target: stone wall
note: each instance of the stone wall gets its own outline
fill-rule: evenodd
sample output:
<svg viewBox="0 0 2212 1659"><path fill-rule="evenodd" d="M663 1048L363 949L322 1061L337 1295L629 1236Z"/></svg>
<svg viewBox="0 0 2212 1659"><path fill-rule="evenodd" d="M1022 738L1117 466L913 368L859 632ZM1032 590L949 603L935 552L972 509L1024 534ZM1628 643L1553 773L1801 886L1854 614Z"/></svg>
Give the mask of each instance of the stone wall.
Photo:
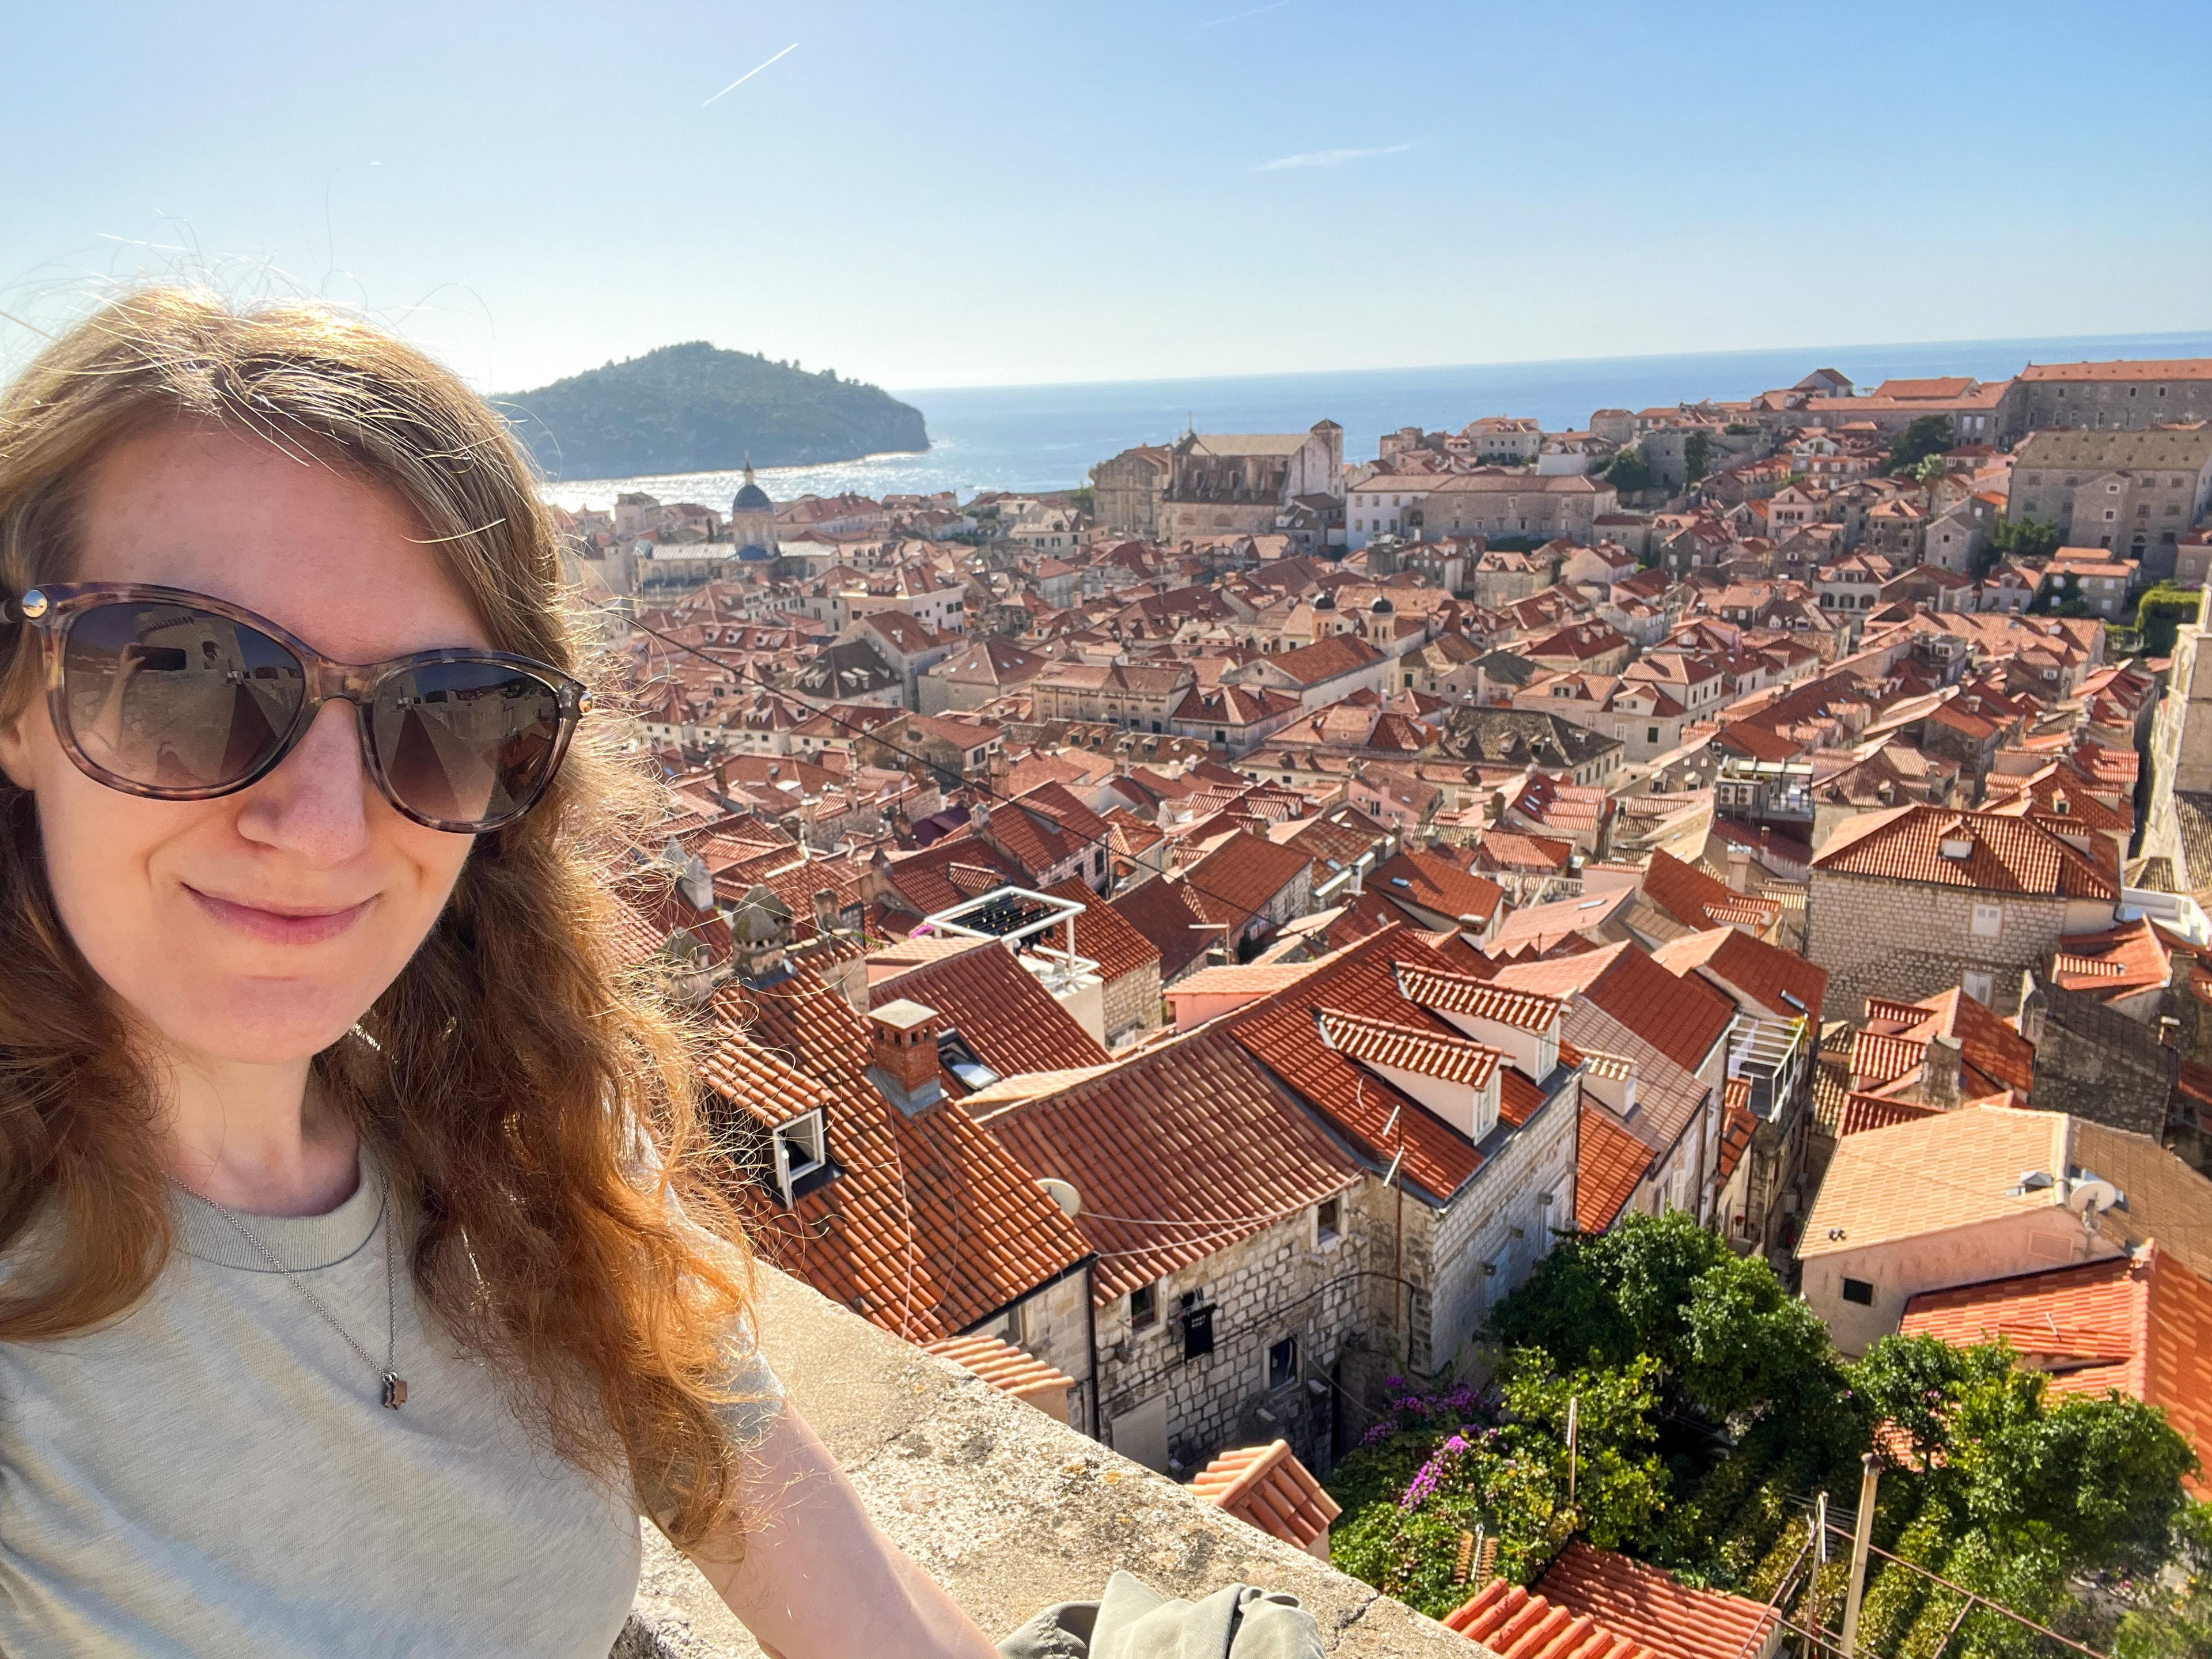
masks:
<svg viewBox="0 0 2212 1659"><path fill-rule="evenodd" d="M1103 1024L1110 1046L1118 1042L1133 1041L1158 1029L1163 1022L1160 963L1155 958L1105 984L1103 990Z"/></svg>
<svg viewBox="0 0 2212 1659"><path fill-rule="evenodd" d="M1378 1285L1369 1276L1379 1247L1382 1269L1389 1268L1389 1224L1355 1188L1341 1200L1336 1242L1318 1243L1316 1211L1307 1208L1156 1282L1155 1321L1144 1331L1133 1330L1128 1297L1097 1310L1103 1423L1140 1421L1155 1401L1164 1400L1166 1453L1183 1472L1195 1470L1222 1449L1282 1437L1310 1467L1324 1470L1330 1462L1336 1398L1333 1373L1345 1345L1374 1329ZM1179 1316L1185 1294L1212 1310L1213 1352L1186 1360ZM1287 1337L1297 1341L1296 1374L1284 1389L1267 1389L1268 1350Z"/></svg>
<svg viewBox="0 0 2212 1659"><path fill-rule="evenodd" d="M933 1575L988 1632L999 1636L1055 1601L1095 1599L1113 1571L1128 1570L1163 1593L1194 1599L1235 1581L1293 1593L1318 1620L1326 1652L1354 1659L1462 1659L1482 1650L1395 1601L1211 1506L953 1366L933 1359L777 1273L763 1273L762 1343L794 1403L848 1474L878 1524ZM615 1659L760 1659L761 1652L700 1575L648 1527L645 1569L631 1622L615 1650Z"/></svg>
<svg viewBox="0 0 2212 1659"><path fill-rule="evenodd" d="M2017 1011L2021 971L2042 967L2061 934L2068 906L2061 898L2007 895L1814 870L1811 872L1806 955L1831 974L1822 1013L1826 1019L1859 1019L1869 994L1910 1002L1957 987L1967 971L1991 974L1991 1005L2001 1016ZM2003 912L1998 935L1986 938L1972 932L1975 902L2000 902Z"/></svg>
<svg viewBox="0 0 2212 1659"><path fill-rule="evenodd" d="M2039 980L2021 997L2021 1029L2035 1044L2033 1106L2063 1112L2114 1127L2163 1139L2181 1060L2178 1050L2160 1045L2157 1029L2113 1011L2091 996Z"/></svg>

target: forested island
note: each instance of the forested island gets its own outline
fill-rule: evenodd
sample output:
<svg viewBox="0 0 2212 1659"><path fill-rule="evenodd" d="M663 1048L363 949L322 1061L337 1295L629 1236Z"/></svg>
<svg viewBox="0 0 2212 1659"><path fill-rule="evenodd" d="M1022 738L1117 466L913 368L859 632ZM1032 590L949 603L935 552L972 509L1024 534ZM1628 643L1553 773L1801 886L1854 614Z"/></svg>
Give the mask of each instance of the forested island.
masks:
<svg viewBox="0 0 2212 1659"><path fill-rule="evenodd" d="M672 345L496 400L550 477L574 479L735 469L749 461L758 466L823 464L884 453L927 451L930 445L922 413L873 386L839 378L833 368L813 373L755 354L720 349L702 340Z"/></svg>

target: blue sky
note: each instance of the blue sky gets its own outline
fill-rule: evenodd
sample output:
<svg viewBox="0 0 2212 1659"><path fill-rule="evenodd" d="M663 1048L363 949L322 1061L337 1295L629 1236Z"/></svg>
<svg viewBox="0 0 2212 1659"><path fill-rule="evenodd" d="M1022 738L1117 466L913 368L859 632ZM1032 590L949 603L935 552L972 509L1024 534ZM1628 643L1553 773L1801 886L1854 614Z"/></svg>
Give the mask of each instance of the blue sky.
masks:
<svg viewBox="0 0 2212 1659"><path fill-rule="evenodd" d="M16 4L0 25L0 308L51 328L117 279L200 273L241 292L315 293L362 306L438 349L488 391L520 388L674 340L701 337L902 387L1268 372L1869 342L2171 331L2212 328L2211 5L2158 4L1583 5L1113 0L1113 3L304 4ZM0 372L37 342L0 322Z"/></svg>

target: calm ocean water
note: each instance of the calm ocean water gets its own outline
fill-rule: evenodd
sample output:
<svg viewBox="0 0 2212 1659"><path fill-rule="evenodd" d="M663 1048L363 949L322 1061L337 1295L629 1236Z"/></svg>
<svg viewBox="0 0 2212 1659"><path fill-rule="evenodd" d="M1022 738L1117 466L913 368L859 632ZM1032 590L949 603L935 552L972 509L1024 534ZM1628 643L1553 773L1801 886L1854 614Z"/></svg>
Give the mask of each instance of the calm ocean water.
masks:
<svg viewBox="0 0 2212 1659"><path fill-rule="evenodd" d="M1202 432L1291 432L1329 417L1343 426L1347 459L1373 457L1379 434L1407 425L1453 430L1485 414L1534 416L1546 430L1579 428L1597 407L1642 408L1705 398L1738 398L1793 382L1817 367L1836 367L1863 388L1888 377L1963 374L1990 380L2014 374L2026 363L2097 358L2212 356L2212 332L1783 349L1189 380L897 391L926 416L933 448L923 454L877 456L837 465L763 470L759 482L780 501L806 493L885 493L1066 489L1083 483L1090 465L1138 442L1170 441L1190 421ZM708 472L614 480L564 481L549 487L550 498L563 506L606 507L624 489L724 507L741 481L735 472Z"/></svg>

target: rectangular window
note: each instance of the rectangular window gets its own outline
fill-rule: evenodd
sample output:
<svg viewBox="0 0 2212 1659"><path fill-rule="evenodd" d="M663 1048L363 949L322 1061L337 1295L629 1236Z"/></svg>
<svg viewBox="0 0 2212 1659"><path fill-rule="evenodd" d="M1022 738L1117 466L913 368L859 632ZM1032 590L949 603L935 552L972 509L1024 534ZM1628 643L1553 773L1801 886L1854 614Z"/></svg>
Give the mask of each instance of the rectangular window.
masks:
<svg viewBox="0 0 2212 1659"><path fill-rule="evenodd" d="M798 1182L823 1169L827 1164L823 1113L818 1109L774 1131L774 1148L776 1177L786 1202L793 1201Z"/></svg>
<svg viewBox="0 0 2212 1659"><path fill-rule="evenodd" d="M1129 1292L1130 1320L1133 1331L1141 1331L1152 1328L1158 1322L1157 1284L1139 1286Z"/></svg>
<svg viewBox="0 0 2212 1659"><path fill-rule="evenodd" d="M1978 937L1994 938L2001 933L2002 913L2002 904L1996 902L1976 902L1972 906L1972 933Z"/></svg>
<svg viewBox="0 0 2212 1659"><path fill-rule="evenodd" d="M1213 1318L1215 1309L1212 1306L1186 1305L1182 1316L1183 1335L1183 1357L1186 1362L1212 1354L1214 1350ZM1186 1293L1184 1299L1186 1304L1194 1302L1194 1293Z"/></svg>
<svg viewBox="0 0 2212 1659"><path fill-rule="evenodd" d="M1870 1282L1845 1276L1841 1282L1841 1294L1844 1300L1861 1305L1872 1305L1874 1289Z"/></svg>
<svg viewBox="0 0 2212 1659"><path fill-rule="evenodd" d="M1288 1386L1297 1381L1297 1344L1295 1337L1287 1337L1270 1346L1267 1357L1267 1390L1273 1391Z"/></svg>
<svg viewBox="0 0 2212 1659"><path fill-rule="evenodd" d="M1340 1235L1341 1199L1331 1198L1322 1201L1316 1208L1316 1242L1322 1246L1334 1243Z"/></svg>

